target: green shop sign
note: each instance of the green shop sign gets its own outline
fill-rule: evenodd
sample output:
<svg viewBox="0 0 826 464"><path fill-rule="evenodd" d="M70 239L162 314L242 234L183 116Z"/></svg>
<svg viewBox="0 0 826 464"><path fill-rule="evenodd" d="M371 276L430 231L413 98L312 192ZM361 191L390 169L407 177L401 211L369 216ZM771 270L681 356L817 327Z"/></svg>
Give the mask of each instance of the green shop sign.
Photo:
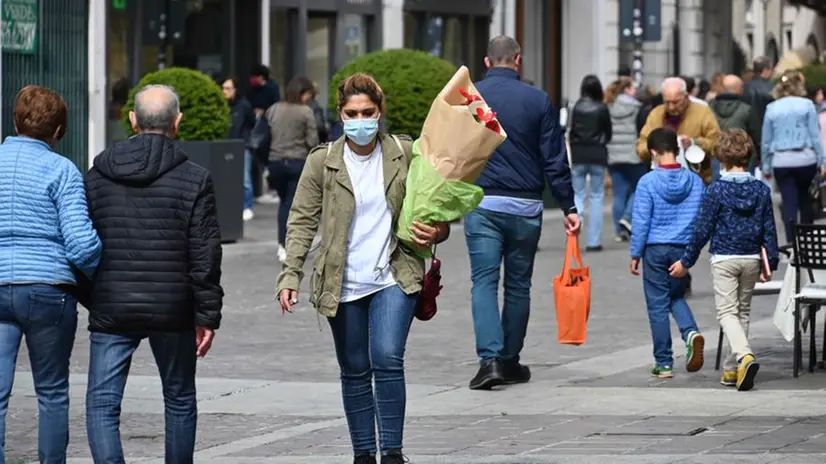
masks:
<svg viewBox="0 0 826 464"><path fill-rule="evenodd" d="M38 46L38 0L0 0L2 7L2 51L7 52L25 54L35 54Z"/></svg>

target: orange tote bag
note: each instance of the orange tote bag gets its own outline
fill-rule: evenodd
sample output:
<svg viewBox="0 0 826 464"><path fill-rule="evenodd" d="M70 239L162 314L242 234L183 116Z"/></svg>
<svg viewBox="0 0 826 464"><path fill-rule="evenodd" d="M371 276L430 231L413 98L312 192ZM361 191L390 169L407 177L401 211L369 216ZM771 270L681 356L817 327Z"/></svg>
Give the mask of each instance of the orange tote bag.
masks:
<svg viewBox="0 0 826 464"><path fill-rule="evenodd" d="M553 280L554 299L555 303L558 327L558 342L562 344L579 345L585 343L587 334L587 323L590 311L591 282L589 268L583 265L582 259L577 236L568 234L567 238L566 253L562 273ZM572 257L578 268L572 268Z"/></svg>

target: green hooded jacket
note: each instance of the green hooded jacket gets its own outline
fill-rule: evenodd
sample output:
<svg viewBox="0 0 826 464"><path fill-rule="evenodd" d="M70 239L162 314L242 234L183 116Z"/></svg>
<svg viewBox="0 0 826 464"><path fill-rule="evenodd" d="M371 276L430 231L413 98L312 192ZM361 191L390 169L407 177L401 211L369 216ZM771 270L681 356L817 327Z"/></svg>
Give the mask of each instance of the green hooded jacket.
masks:
<svg viewBox="0 0 826 464"><path fill-rule="evenodd" d="M732 129L742 129L751 137L754 147L754 160L755 162L760 149L761 137L761 124L758 113L752 110L752 107L739 96L731 93L721 93L709 105L717 118L721 131Z"/></svg>

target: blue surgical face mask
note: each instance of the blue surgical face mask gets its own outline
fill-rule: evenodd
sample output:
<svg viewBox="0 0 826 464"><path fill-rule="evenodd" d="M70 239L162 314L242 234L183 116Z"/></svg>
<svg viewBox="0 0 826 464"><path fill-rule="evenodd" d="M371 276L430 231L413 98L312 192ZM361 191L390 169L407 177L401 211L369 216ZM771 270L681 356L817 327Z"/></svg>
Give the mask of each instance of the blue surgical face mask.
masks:
<svg viewBox="0 0 826 464"><path fill-rule="evenodd" d="M347 137L358 146L367 146L372 142L378 131L378 117L376 118L352 119L347 119L343 120L344 132Z"/></svg>

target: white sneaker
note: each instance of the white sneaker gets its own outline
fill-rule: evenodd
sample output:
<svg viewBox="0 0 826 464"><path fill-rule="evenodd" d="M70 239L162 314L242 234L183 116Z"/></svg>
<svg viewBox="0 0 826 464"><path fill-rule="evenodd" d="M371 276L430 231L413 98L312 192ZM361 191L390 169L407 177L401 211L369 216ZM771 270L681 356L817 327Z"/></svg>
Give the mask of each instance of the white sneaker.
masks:
<svg viewBox="0 0 826 464"><path fill-rule="evenodd" d="M280 244L277 253L279 261L282 265L285 262L287 255L286 249L282 246Z"/></svg>
<svg viewBox="0 0 826 464"><path fill-rule="evenodd" d="M276 204L280 203L280 198L274 193L268 193L256 199L256 203L257 202L261 204Z"/></svg>
<svg viewBox="0 0 826 464"><path fill-rule="evenodd" d="M242 216L244 221L248 221L253 219L254 217L254 213L252 209L244 209L243 214Z"/></svg>

